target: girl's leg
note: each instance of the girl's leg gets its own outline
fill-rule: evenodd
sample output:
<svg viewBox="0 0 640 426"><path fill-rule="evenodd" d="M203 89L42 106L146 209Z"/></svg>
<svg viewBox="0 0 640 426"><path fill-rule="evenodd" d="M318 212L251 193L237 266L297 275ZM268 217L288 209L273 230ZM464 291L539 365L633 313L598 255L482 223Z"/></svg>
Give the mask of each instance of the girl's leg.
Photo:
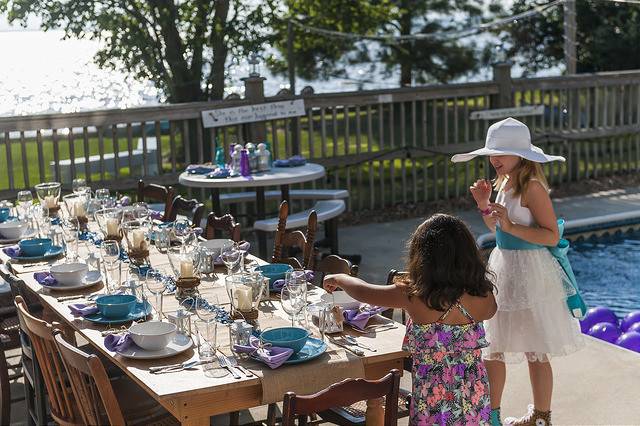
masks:
<svg viewBox="0 0 640 426"><path fill-rule="evenodd" d="M553 385L553 374L550 362L529 362L528 364L534 404L535 409L546 412L551 410L550 409ZM491 374L489 376L491 379Z"/></svg>
<svg viewBox="0 0 640 426"><path fill-rule="evenodd" d="M490 388L491 409L496 409L500 408L502 395L504 389L506 378L506 367L504 362L500 360L484 360L485 365L488 373Z"/></svg>

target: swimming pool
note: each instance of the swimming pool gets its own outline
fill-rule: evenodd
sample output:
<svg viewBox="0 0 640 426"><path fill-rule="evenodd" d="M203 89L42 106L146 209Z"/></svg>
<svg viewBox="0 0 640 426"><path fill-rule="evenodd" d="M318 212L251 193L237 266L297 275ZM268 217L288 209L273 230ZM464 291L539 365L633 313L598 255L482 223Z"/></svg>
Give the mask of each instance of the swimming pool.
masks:
<svg viewBox="0 0 640 426"><path fill-rule="evenodd" d="M591 237L583 241L572 242L569 256L579 287L588 307L601 306L609 307L620 317L634 310L640 310L640 232L630 233L617 233L613 235L597 237Z"/></svg>

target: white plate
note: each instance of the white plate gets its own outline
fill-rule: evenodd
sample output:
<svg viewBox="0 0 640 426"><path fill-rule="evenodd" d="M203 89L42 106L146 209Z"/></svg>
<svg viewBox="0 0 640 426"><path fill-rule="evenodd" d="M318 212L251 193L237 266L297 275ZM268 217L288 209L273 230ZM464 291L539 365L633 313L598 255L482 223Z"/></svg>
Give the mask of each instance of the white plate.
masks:
<svg viewBox="0 0 640 426"><path fill-rule="evenodd" d="M321 296L322 301L329 304L334 303L344 309L356 309L360 307L361 303L347 294L345 291L334 291L333 294L326 293Z"/></svg>
<svg viewBox="0 0 640 426"><path fill-rule="evenodd" d="M190 337L183 334L176 334L172 342L169 343L166 348L158 351L151 351L143 349L134 344L132 344L127 350L117 353L125 358L140 359L156 359L170 357L184 352L192 347L192 341Z"/></svg>
<svg viewBox="0 0 640 426"><path fill-rule="evenodd" d="M103 278L100 271L89 271L80 283L73 285L68 285L64 286L59 284L54 286L50 286L42 285L44 287L53 290L62 290L60 291L69 290L81 289L95 285L102 282Z"/></svg>

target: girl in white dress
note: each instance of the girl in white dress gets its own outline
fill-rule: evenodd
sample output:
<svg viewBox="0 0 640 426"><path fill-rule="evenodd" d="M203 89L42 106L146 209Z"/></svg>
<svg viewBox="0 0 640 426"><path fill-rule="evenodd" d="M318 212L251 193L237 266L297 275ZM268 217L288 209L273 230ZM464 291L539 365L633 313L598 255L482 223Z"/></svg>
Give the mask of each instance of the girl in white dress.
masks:
<svg viewBox="0 0 640 426"><path fill-rule="evenodd" d="M470 189L487 226L492 231L497 231L497 246L491 254L488 266L494 275L498 308L496 315L485 323L488 347L482 350L489 376L493 424L500 424L500 405L506 377L506 363L527 360L533 394L533 404L526 415L519 419L509 418L504 421L510 424L544 426L549 425L553 378L550 358L569 354L584 346L578 320L573 317L567 305L567 297L576 291L570 285L560 264L545 247L557 246L559 239L557 221L548 192L549 188L540 163L552 161L564 161L563 157L546 155L541 149L531 145L529 131L525 124L511 118L492 124L488 131L485 147L470 153L455 155L451 161L467 161L479 155L487 155L498 176L493 185L497 192L495 203L491 203L492 187L487 180L478 180ZM524 245L530 244L534 249L508 249L500 242L513 237Z"/></svg>

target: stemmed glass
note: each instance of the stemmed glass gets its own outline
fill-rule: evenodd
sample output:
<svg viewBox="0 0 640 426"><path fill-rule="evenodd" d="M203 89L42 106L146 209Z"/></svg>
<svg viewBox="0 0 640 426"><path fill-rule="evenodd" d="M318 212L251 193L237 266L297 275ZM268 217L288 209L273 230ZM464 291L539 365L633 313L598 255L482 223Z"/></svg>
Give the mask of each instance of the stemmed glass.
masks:
<svg viewBox="0 0 640 426"><path fill-rule="evenodd" d="M96 199L103 208L107 207L107 203L109 199L110 194L109 189L105 188L100 188L102 189L97 189L95 192L95 197Z"/></svg>
<svg viewBox="0 0 640 426"><path fill-rule="evenodd" d="M281 291L281 302L283 310L291 317L292 326L294 326L295 319L305 306L306 305L304 293L302 285L294 284L285 284Z"/></svg>
<svg viewBox="0 0 640 426"><path fill-rule="evenodd" d="M75 193L82 192L84 187L86 187L86 180L82 178L77 178L72 180L72 191Z"/></svg>
<svg viewBox="0 0 640 426"><path fill-rule="evenodd" d="M173 228L175 236L179 239L183 248L184 248L184 244L187 238L191 231L190 227L191 225L190 221L186 219L178 219L173 223Z"/></svg>
<svg viewBox="0 0 640 426"><path fill-rule="evenodd" d="M33 197L31 191L27 190L17 192L17 207L18 215L21 220L27 217L29 210L33 203Z"/></svg>
<svg viewBox="0 0 640 426"><path fill-rule="evenodd" d="M221 254L221 259L225 264L227 268L227 275L231 275L236 268L240 261L242 257L242 252L238 250L235 244L224 249Z"/></svg>
<svg viewBox="0 0 640 426"><path fill-rule="evenodd" d="M158 321L162 321L163 313L162 305L163 299L163 292L165 291L167 284L167 271L162 268L157 268L154 270L149 270L146 275L146 284L147 288L151 293L155 295L156 301L155 307L158 315Z"/></svg>
<svg viewBox="0 0 640 426"><path fill-rule="evenodd" d="M51 223L49 217L49 209L45 206L41 204L37 204L32 206L30 210L36 226L38 230L38 233L41 238L45 238L49 236L50 232Z"/></svg>
<svg viewBox="0 0 640 426"><path fill-rule="evenodd" d="M110 270L112 270L115 263L120 257L120 247L118 241L106 240L102 242L100 250L102 258L104 263L109 265L108 270L105 268L107 284L107 288L110 288L108 283L109 279Z"/></svg>

